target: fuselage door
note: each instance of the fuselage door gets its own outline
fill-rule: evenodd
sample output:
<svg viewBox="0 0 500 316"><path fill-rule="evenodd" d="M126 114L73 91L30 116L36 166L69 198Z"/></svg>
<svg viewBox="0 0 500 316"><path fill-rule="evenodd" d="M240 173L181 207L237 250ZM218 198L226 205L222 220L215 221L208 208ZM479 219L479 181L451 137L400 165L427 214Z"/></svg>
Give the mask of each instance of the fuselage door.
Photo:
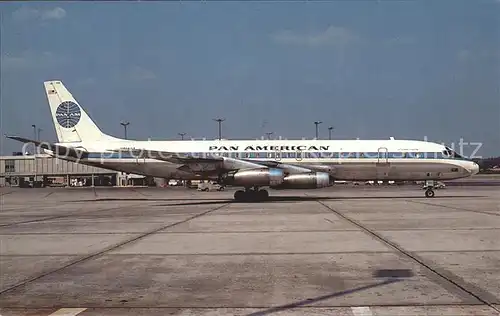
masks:
<svg viewBox="0 0 500 316"><path fill-rule="evenodd" d="M389 162L388 158L389 160L388 149L385 147L380 147L378 150L378 158L377 163L380 164L388 164Z"/></svg>
<svg viewBox="0 0 500 316"><path fill-rule="evenodd" d="M281 150L276 150L275 153L275 159L276 161L280 161L281 159L281 155L282 157L281 152Z"/></svg>
<svg viewBox="0 0 500 316"><path fill-rule="evenodd" d="M302 159L302 152L301 150L297 150L296 153L296 159L297 161L301 161Z"/></svg>

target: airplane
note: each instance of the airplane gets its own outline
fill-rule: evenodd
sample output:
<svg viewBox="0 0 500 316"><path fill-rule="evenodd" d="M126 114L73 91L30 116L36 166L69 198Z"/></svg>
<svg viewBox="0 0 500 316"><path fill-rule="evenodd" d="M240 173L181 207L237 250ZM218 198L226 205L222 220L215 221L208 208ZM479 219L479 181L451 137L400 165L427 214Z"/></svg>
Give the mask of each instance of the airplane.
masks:
<svg viewBox="0 0 500 316"><path fill-rule="evenodd" d="M132 174L180 180L214 180L220 184L244 188L235 192L234 199L238 201L262 201L270 197L266 187L273 189L314 189L332 186L335 181L426 181L425 197L435 197L433 182L462 178L477 174L480 168L476 163L460 155L445 145L425 141L388 139L384 140L198 140L142 141L117 138L103 133L59 79L43 82L58 140L57 143L41 142L17 136L5 136L24 143L33 143L51 156L79 163Z"/></svg>

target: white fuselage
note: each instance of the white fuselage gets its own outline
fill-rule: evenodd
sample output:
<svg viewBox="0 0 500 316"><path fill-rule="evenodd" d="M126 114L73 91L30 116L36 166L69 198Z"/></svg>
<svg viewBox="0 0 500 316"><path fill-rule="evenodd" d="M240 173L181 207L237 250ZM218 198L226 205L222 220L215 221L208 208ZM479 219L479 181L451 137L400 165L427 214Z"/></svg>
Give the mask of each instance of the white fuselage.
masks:
<svg viewBox="0 0 500 316"><path fill-rule="evenodd" d="M196 157L217 156L255 161L261 160L278 162L284 165L292 164L327 172L335 179L356 181L369 180L448 180L466 177L478 172L477 164L455 154L444 153L448 148L440 144L409 140L250 140L158 141L108 140L91 142L61 143L61 145L81 148L89 152L88 156L77 162L84 164L95 165L105 168L130 173L172 179L190 180L204 178L198 173L177 169L182 165L155 159L139 158L123 153L124 148L151 150L191 155ZM122 149L122 153L113 152Z"/></svg>

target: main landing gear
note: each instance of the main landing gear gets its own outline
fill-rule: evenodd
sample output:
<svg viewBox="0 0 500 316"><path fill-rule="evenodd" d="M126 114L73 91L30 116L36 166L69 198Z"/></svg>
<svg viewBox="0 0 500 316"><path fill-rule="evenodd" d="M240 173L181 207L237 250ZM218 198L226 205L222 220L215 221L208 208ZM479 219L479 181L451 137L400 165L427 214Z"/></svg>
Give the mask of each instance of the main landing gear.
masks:
<svg viewBox="0 0 500 316"><path fill-rule="evenodd" d="M255 189L246 188L245 190L239 190L235 192L234 197L235 200L238 201L253 202L266 200L269 196L269 194L267 190L261 189L259 191L258 187L253 188Z"/></svg>

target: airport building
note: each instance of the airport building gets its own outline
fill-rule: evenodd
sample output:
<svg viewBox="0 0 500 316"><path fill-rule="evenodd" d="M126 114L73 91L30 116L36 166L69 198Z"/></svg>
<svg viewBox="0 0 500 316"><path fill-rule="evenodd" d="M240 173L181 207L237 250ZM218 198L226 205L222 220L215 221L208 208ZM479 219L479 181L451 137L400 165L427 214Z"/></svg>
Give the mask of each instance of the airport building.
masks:
<svg viewBox="0 0 500 316"><path fill-rule="evenodd" d="M32 187L59 186L115 186L138 185L154 185L155 181L148 177L124 174L120 172L84 165L56 158L43 154L29 155L0 156L0 187L7 186Z"/></svg>

